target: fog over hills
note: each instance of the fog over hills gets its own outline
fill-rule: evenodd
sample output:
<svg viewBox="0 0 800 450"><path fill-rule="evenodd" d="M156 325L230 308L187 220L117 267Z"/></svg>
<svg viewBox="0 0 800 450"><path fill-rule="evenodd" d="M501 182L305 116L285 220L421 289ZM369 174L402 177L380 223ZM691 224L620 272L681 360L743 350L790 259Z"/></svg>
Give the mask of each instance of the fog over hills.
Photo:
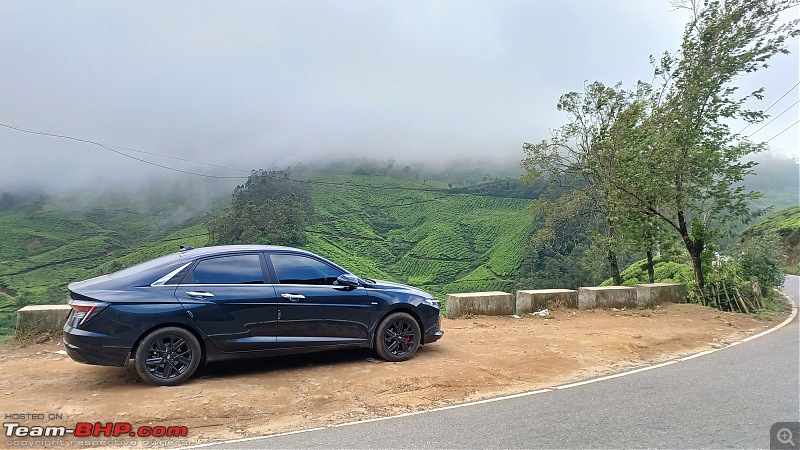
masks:
<svg viewBox="0 0 800 450"><path fill-rule="evenodd" d="M247 176L248 170L338 160L344 157L396 158L402 164L436 163L440 167L462 158L515 164L522 156L521 143L539 141L565 120L554 108L561 93L581 89L586 81L622 82L629 87L653 74L647 57L678 48L687 14L673 9L666 0L598 2L463 1L455 2L243 2L177 1L44 3L8 0L0 2L0 58L8 62L0 73L0 124L93 141L155 164L212 176ZM177 172L147 164L96 145L0 128L0 192L30 188L57 191L80 189L134 189L183 177ZM790 46L791 56L778 56L741 86L743 90L765 86L765 98L757 105L763 109L785 94L798 79L797 39ZM752 137L766 141L797 119L796 107ZM797 154L797 128L769 142L772 149L783 154ZM796 88L769 113L775 115L798 98ZM234 170L157 156L152 153L238 169ZM221 178L219 185L236 184Z"/></svg>

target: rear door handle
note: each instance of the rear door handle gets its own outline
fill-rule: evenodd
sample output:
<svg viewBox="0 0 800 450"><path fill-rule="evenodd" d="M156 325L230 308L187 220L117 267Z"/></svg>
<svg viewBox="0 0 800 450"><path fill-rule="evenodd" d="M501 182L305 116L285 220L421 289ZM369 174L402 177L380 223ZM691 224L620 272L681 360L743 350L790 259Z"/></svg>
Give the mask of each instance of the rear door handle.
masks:
<svg viewBox="0 0 800 450"><path fill-rule="evenodd" d="M214 294L207 292L190 291L186 292L186 294L191 297L200 299L203 298L209 298L214 297Z"/></svg>
<svg viewBox="0 0 800 450"><path fill-rule="evenodd" d="M296 294L285 293L281 294L281 297L289 299L291 301L298 301L302 299L306 299L304 295Z"/></svg>

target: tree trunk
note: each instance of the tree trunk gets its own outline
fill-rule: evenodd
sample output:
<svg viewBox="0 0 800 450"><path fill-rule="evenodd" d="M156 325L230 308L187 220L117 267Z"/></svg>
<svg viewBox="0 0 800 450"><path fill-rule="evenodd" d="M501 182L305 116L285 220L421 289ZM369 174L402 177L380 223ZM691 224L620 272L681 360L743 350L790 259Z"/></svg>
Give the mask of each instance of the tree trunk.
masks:
<svg viewBox="0 0 800 450"><path fill-rule="evenodd" d="M622 285L622 280L618 264L618 259L616 253L612 250L608 250L608 259L613 275L614 285Z"/></svg>
<svg viewBox="0 0 800 450"><path fill-rule="evenodd" d="M691 258L691 260L695 277L695 285L699 295L702 299L704 296L704 291L705 283L701 257L704 247L704 241L701 239L692 239L689 234L688 227L683 212L678 213L679 230L686 248Z"/></svg>
<svg viewBox="0 0 800 450"><path fill-rule="evenodd" d="M702 270L702 265L701 256L699 252L690 251L690 254L697 287L702 292L705 285L704 274Z"/></svg>
<svg viewBox="0 0 800 450"><path fill-rule="evenodd" d="M607 256L612 273L613 279L615 285L622 285L622 280L619 268L617 255L613 248L611 243L614 241L615 235L615 231L613 226L610 220L608 222L609 227L608 229L607 236L609 240L607 250Z"/></svg>
<svg viewBox="0 0 800 450"><path fill-rule="evenodd" d="M762 295L760 284L756 276L751 276L750 279L751 285L753 292L754 300L757 308L764 309L765 307Z"/></svg>
<svg viewBox="0 0 800 450"><path fill-rule="evenodd" d="M653 256L652 249L648 249L646 253L647 255L647 270L649 279L649 283L655 283L654 273L654 269Z"/></svg>

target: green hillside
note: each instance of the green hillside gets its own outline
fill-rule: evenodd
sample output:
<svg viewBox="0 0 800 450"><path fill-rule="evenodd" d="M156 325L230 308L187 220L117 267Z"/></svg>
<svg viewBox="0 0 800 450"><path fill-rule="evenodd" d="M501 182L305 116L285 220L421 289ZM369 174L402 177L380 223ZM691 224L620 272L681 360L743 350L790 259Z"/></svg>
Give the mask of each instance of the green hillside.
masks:
<svg viewBox="0 0 800 450"><path fill-rule="evenodd" d="M308 238L307 249L325 256L361 276L410 283L442 296L447 293L480 290L512 290L533 225L533 217L527 209L528 199L494 197L479 189L462 192L405 179L362 175L321 175L311 181L312 218L306 230ZM183 244L199 247L208 244L208 235L204 223L208 210L188 214L181 203L162 201L128 203L118 198L113 206L71 206L64 198L16 206L0 214L0 335L13 333L17 308L29 304L65 303L67 283L115 271L174 251ZM490 193L502 195L502 191L493 186ZM230 192L220 192L221 197L229 198Z"/></svg>
<svg viewBox="0 0 800 450"><path fill-rule="evenodd" d="M204 245L207 241L204 225L165 225L159 213L145 214L123 209L110 210L98 208L78 212L56 208L54 204L22 205L0 213L0 230L2 237L0 244L0 335L10 334L14 329L17 309L25 305L63 303L67 300L66 287L68 283L111 272L174 251L179 244Z"/></svg>
<svg viewBox="0 0 800 450"><path fill-rule="evenodd" d="M664 258L658 257L654 259L654 281L657 283L683 283L688 285L694 282L694 275L691 265L687 262L680 262ZM644 284L649 283L649 278L647 270L647 260L643 259L633 263L627 268L620 272L623 286L633 286L637 284ZM614 282L613 278L609 278L602 283L601 286L613 286Z"/></svg>
<svg viewBox="0 0 800 450"><path fill-rule="evenodd" d="M385 175L345 175L323 174L310 179L309 225L305 229L308 241L303 247L333 260L362 277L379 278L416 285L441 297L448 293L491 290L513 291L519 282L521 267L536 219L527 207L530 199L545 189L545 185L524 186L510 179L494 180L481 185L456 187L434 180L421 181ZM24 305L66 302L66 284L124 268L177 250L179 245L205 246L209 242L205 222L211 212L230 201L230 188L204 189L220 200L212 202L188 195L197 187L189 184L182 189L160 189L140 195L105 194L88 201L85 192L20 204L0 212L0 336L13 332L16 310ZM799 271L800 206L780 212L749 228L745 235L755 235L768 229L776 231L788 246L792 270ZM666 260L655 265L658 281L686 281L692 277L687 266ZM622 273L628 285L646 280L641 260Z"/></svg>
<svg viewBox="0 0 800 450"><path fill-rule="evenodd" d="M457 194L407 180L373 176L328 175L315 179L311 197L316 223L307 229L309 237L308 249L328 257L361 276L408 282L437 294L483 290L512 290L533 228L533 219L526 207L530 200L470 194Z"/></svg>
<svg viewBox="0 0 800 450"><path fill-rule="evenodd" d="M743 239L750 237L762 235L766 233L772 232L778 235L785 247L787 258L787 262L785 272L800 275L800 206L795 206L778 212L758 222L746 229L743 233Z"/></svg>

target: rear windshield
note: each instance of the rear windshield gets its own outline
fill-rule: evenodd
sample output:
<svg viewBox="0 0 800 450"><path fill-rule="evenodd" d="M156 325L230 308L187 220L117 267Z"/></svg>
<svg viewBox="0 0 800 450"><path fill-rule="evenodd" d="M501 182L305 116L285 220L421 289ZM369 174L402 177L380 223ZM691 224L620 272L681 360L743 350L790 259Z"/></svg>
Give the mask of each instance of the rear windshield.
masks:
<svg viewBox="0 0 800 450"><path fill-rule="evenodd" d="M119 278L135 274L144 271L160 267L176 261L180 258L180 253L173 253L151 260L147 261L125 269L113 273L108 276L113 279Z"/></svg>

